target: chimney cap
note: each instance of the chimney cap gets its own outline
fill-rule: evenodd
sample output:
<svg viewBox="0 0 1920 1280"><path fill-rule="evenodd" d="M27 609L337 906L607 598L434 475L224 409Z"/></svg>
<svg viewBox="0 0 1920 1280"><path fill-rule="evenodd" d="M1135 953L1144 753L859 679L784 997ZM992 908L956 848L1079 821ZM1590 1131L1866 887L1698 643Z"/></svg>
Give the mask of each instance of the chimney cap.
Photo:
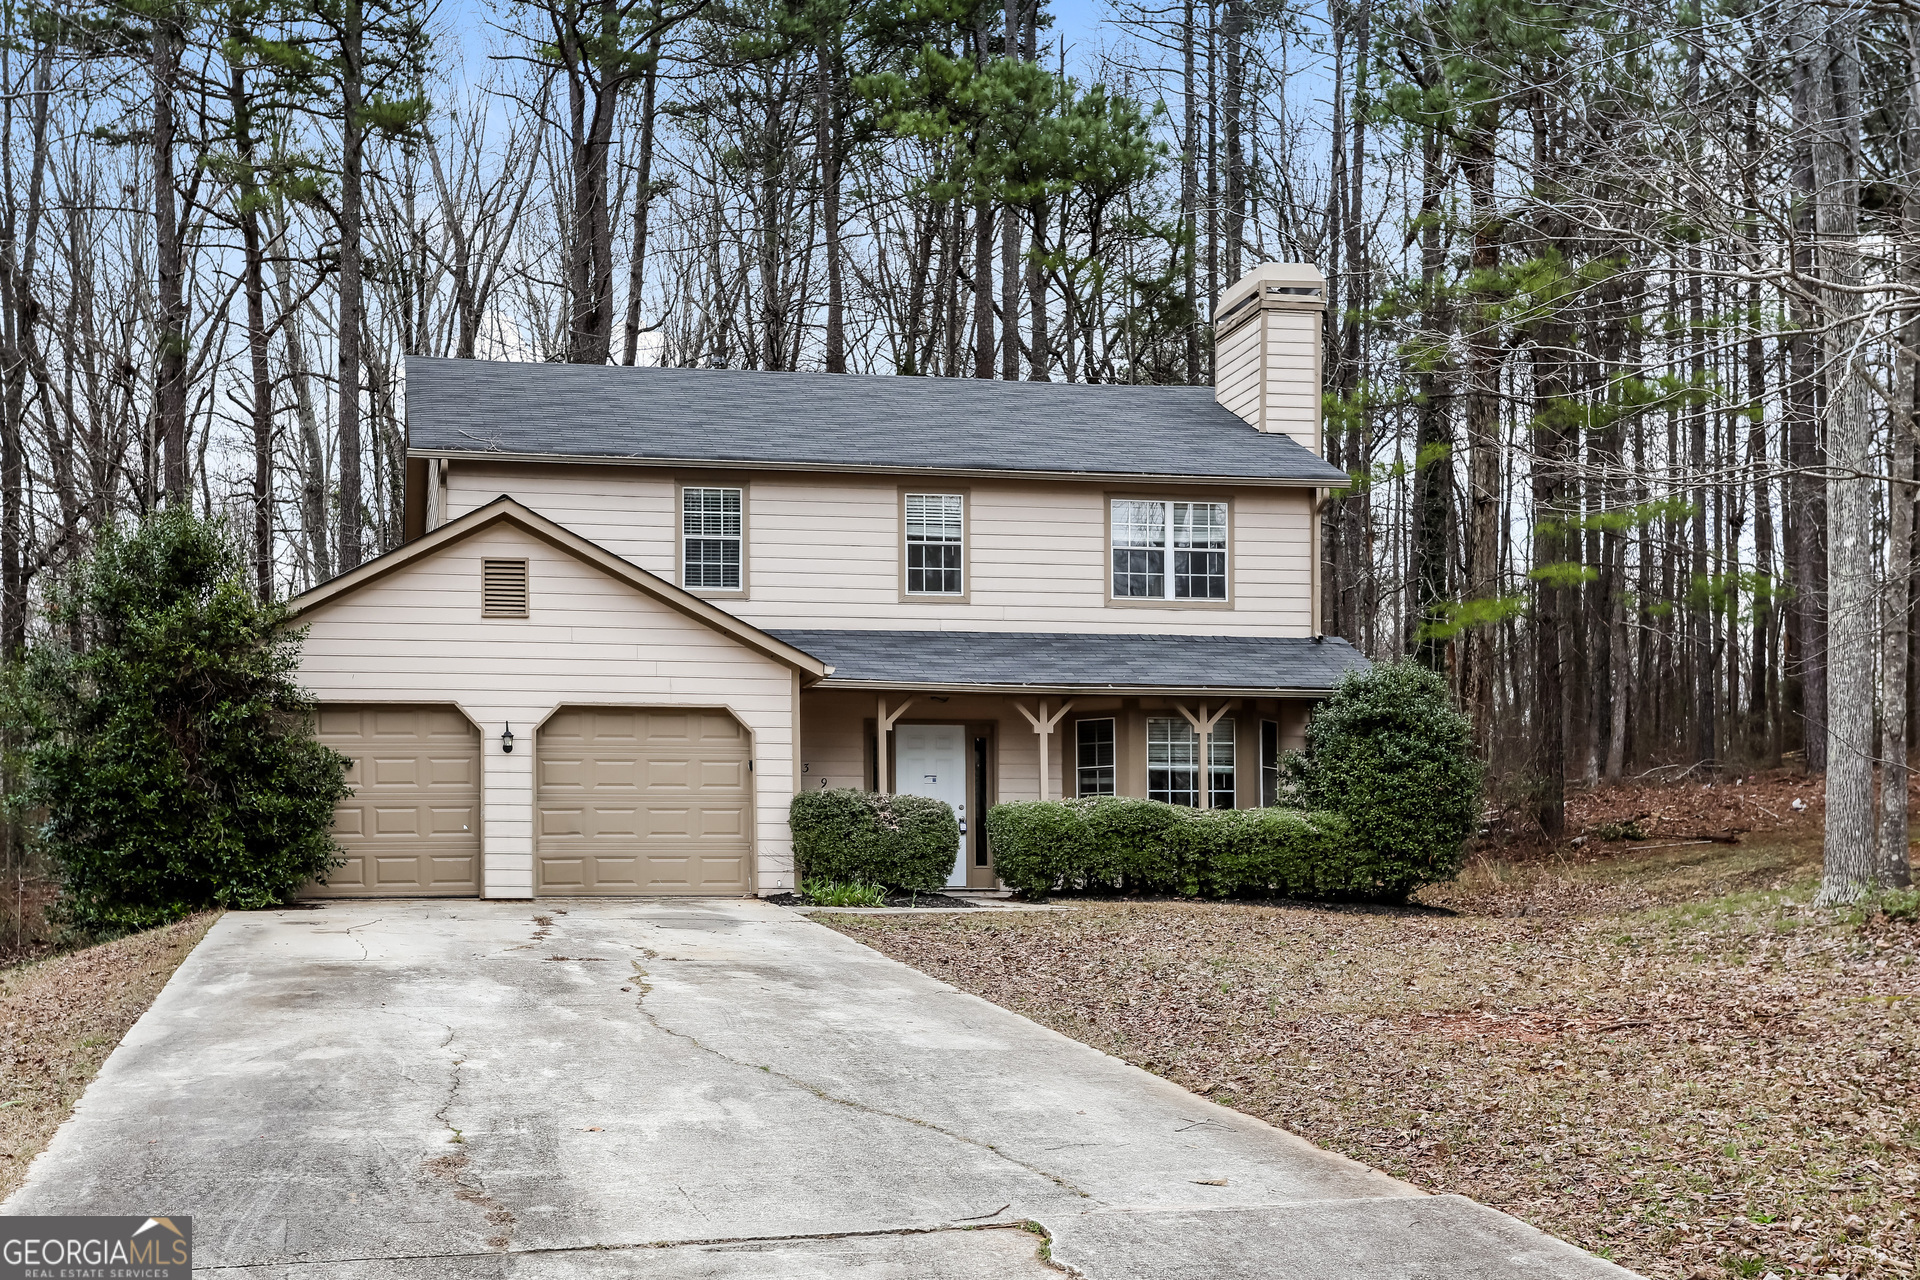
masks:
<svg viewBox="0 0 1920 1280"><path fill-rule="evenodd" d="M1221 293L1214 311L1214 321L1218 322L1250 301L1270 296L1318 305L1324 302L1325 278L1315 264L1296 262L1266 262L1257 265Z"/></svg>

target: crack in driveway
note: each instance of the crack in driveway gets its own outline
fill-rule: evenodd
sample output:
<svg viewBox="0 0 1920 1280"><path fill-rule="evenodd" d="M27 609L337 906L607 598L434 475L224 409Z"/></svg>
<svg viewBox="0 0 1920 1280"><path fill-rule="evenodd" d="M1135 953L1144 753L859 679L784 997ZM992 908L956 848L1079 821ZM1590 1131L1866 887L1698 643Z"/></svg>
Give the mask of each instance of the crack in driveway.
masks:
<svg viewBox="0 0 1920 1280"><path fill-rule="evenodd" d="M1022 1219L963 1226L946 1225L770 1235L694 1238L628 1243L575 1245L510 1249L504 1255L510 1257L560 1256L582 1253L629 1252L738 1245L757 1245L916 1236L994 1230L1030 1230L1046 1242L1052 1235L1036 1222ZM459 1252L453 1253L388 1254L319 1259L301 1259L221 1264L196 1270L196 1274L242 1273L264 1269L421 1261L481 1260L502 1257L499 1252Z"/></svg>
<svg viewBox="0 0 1920 1280"><path fill-rule="evenodd" d="M651 976L636 960L633 980L639 995L636 1004L641 1016L652 1026L665 1034L685 1041L700 1050L742 1069L759 1071L808 1092L825 1101L865 1114L911 1124L939 1134L957 1142L983 1150L1029 1173L1045 1179L1083 1199L1093 1199L1089 1194L1060 1175L1022 1160L989 1143L947 1128L930 1120L900 1113L834 1094L822 1086L766 1064L748 1062L705 1044L694 1035L666 1025L657 1014L646 1006L645 997L655 989L647 979Z"/></svg>

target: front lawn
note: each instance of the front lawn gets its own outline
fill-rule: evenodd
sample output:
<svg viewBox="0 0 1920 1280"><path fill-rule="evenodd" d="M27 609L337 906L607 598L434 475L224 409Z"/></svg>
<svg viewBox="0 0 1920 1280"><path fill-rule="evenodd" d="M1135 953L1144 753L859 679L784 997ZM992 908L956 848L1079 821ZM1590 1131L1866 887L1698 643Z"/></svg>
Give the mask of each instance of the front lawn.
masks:
<svg viewBox="0 0 1920 1280"><path fill-rule="evenodd" d="M28 1164L45 1146L101 1065L219 915L210 911L164 927L0 972L0 1199L12 1193L24 1180Z"/></svg>
<svg viewBox="0 0 1920 1280"><path fill-rule="evenodd" d="M816 918L900 960L1202 1093L1437 1192L1464 1193L1653 1277L1913 1276L1920 1169L1920 925L1910 916L1810 909L1817 847L1779 838L1770 846L1681 845L1510 865L1478 860L1457 883L1427 889L1415 910L1161 902L1083 902L1071 913Z"/></svg>

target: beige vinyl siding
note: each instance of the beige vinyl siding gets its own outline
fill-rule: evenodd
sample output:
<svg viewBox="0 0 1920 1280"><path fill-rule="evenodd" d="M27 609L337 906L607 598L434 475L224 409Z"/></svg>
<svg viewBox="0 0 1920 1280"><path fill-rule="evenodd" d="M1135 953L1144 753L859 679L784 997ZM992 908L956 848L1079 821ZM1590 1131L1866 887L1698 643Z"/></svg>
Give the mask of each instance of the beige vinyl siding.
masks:
<svg viewBox="0 0 1920 1280"><path fill-rule="evenodd" d="M1215 355L1216 363L1215 382L1217 402L1256 427L1262 426L1259 420L1261 378L1260 345L1265 323L1257 313L1251 320L1241 324L1217 344Z"/></svg>
<svg viewBox="0 0 1920 1280"><path fill-rule="evenodd" d="M1302 308L1265 308L1233 330L1218 344L1215 382L1217 402L1262 431L1287 435L1316 454L1321 448L1320 312Z"/></svg>
<svg viewBox="0 0 1920 1280"><path fill-rule="evenodd" d="M488 897L528 897L532 891L533 783L537 728L561 705L724 707L746 725L754 740L756 887L765 893L791 884L791 849L785 820L794 771L792 671L510 525L491 527L303 615L308 628L300 679L323 701L449 702L458 705L481 729L484 891ZM532 583L528 618L481 618L481 562L500 558L527 559ZM512 755L500 752L500 732L510 722L516 741Z"/></svg>
<svg viewBox="0 0 1920 1280"><path fill-rule="evenodd" d="M1267 378L1265 384L1265 430L1285 433L1316 454L1320 452L1321 379L1319 373L1319 336L1321 316L1316 310L1272 310L1264 313Z"/></svg>
<svg viewBox="0 0 1920 1280"><path fill-rule="evenodd" d="M750 506L747 554L751 599L714 598L713 603L755 626L1190 634L1309 635L1312 627L1311 489L1183 489L1218 496L1233 503L1232 607L1109 606L1107 595L1107 485L969 481L967 564L972 575L966 600L900 596L900 478L743 471ZM448 466L449 516L459 516L505 493L650 572L672 580L675 560L676 472L642 467L490 463L454 459ZM917 488L940 489L924 480L907 480Z"/></svg>

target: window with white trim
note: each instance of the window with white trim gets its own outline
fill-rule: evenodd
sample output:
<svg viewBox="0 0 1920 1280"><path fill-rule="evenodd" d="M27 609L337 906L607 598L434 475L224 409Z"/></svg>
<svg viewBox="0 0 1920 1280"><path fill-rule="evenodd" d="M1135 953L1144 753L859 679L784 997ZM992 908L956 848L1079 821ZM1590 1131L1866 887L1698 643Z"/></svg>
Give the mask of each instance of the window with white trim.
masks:
<svg viewBox="0 0 1920 1280"><path fill-rule="evenodd" d="M955 596L964 594L964 499L960 494L911 494L905 494L906 590L909 594L944 595Z"/></svg>
<svg viewBox="0 0 1920 1280"><path fill-rule="evenodd" d="M1076 730L1076 796L1083 797L1116 794L1116 723L1113 718L1078 720Z"/></svg>
<svg viewBox="0 0 1920 1280"><path fill-rule="evenodd" d="M742 588L742 489L721 487L689 487L682 489L682 585L696 589L738 590Z"/></svg>
<svg viewBox="0 0 1920 1280"><path fill-rule="evenodd" d="M1186 718L1152 717L1147 720L1148 756L1148 798L1198 808L1198 735ZM1233 719L1222 718L1209 734L1209 781L1211 809L1230 809L1235 806L1235 739Z"/></svg>
<svg viewBox="0 0 1920 1280"><path fill-rule="evenodd" d="M1227 600L1227 503L1116 498L1111 502L1112 594L1114 599Z"/></svg>

